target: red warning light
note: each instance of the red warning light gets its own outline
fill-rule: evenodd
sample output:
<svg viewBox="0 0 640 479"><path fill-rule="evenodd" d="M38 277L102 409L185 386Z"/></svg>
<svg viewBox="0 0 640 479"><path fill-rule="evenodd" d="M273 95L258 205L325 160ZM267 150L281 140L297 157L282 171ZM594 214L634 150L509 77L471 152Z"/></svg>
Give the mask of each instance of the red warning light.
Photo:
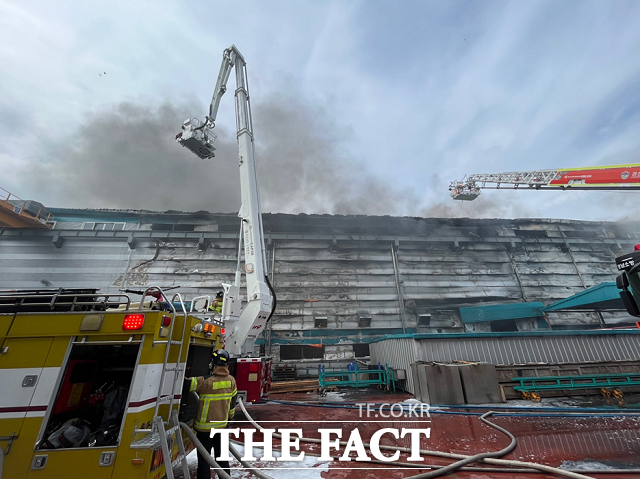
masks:
<svg viewBox="0 0 640 479"><path fill-rule="evenodd" d="M162 321L162 325L163 327L167 327L170 326L172 318L169 316L163 316Z"/></svg>
<svg viewBox="0 0 640 479"><path fill-rule="evenodd" d="M125 316L123 323L123 330L137 330L141 329L144 323L145 318L144 314L129 314Z"/></svg>
<svg viewBox="0 0 640 479"><path fill-rule="evenodd" d="M226 331L225 328L222 328L221 330L221 334L225 334Z"/></svg>
<svg viewBox="0 0 640 479"><path fill-rule="evenodd" d="M635 245L634 250L636 251L640 250L640 244L636 244L638 245Z"/></svg>

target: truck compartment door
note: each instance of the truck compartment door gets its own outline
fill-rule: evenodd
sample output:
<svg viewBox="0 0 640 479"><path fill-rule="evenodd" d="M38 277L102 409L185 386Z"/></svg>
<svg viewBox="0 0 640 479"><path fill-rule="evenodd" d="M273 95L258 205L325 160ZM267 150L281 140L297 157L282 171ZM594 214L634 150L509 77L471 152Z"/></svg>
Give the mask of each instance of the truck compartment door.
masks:
<svg viewBox="0 0 640 479"><path fill-rule="evenodd" d="M59 372L59 368L43 368L54 338L7 338L3 344L3 352L0 356L0 375L2 379L2 387L0 387L0 436L5 437L18 436L13 440L9 453L5 456L4 477L16 478L25 477L41 423L47 409L50 398L40 394L34 398L34 394L40 384L51 383L52 392ZM7 448L9 442L1 442L0 447Z"/></svg>

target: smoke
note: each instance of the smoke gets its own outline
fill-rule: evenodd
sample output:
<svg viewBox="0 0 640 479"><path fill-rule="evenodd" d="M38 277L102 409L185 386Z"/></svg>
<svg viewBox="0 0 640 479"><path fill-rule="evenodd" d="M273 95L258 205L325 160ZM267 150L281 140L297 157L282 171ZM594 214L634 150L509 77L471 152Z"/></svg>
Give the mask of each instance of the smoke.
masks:
<svg viewBox="0 0 640 479"><path fill-rule="evenodd" d="M479 198L471 202L467 201L457 201L451 200L446 203L440 202L434 204L427 207L422 207L419 211L419 216L424 217L457 217L480 218L505 218L528 217L533 216L532 211L524 205L517 203L501 201L492 198L488 198L484 195Z"/></svg>
<svg viewBox="0 0 640 479"><path fill-rule="evenodd" d="M223 124L215 128L218 136L216 158L204 162L173 141L184 119L206 110L193 103L166 103L155 109L138 102L124 102L101 112L88 115L85 123L69 138L55 141L41 149L47 153L40 161L36 181L43 197L56 198L49 206L165 210L236 212L240 202L235 131ZM447 197L440 203L432 205L425 204L424 196L373 174L364 162L348 153L350 132L340 126L326 109L274 94L265 101L254 103L254 126L256 138L256 153L262 205L264 212L432 216L445 217L502 217L514 214L513 206L482 198L470 205L455 203Z"/></svg>
<svg viewBox="0 0 640 479"><path fill-rule="evenodd" d="M232 147L233 143L224 130L218 131L220 139L216 158L212 161L202 161L176 143L174 139L183 121L199 110L193 104L173 105L167 103L154 110L138 103L125 102L99 114L91 114L84 124L66 141L58 143L49 149L50 159L43 169L39 179L43 189L53 190L56 198L65 206L97 208L110 208L164 210L207 210L215 212L237 211L239 206L238 173L234 161L222 161L236 158Z"/></svg>
<svg viewBox="0 0 640 479"><path fill-rule="evenodd" d="M613 221L626 222L632 221L634 222L638 220L637 205L638 192L631 190L632 191L608 192L592 192L591 195L601 195L600 200L601 205L605 207L610 213L609 220Z"/></svg>
<svg viewBox="0 0 640 479"><path fill-rule="evenodd" d="M403 214L419 201L415 193L398 188L371 173L363 162L349 155L346 148L349 137L348 132L333 121L330 113L320 107L311 108L298 101L276 96L256 106L257 155L259 159L259 179L266 194L260 194L265 210L273 212L394 215Z"/></svg>

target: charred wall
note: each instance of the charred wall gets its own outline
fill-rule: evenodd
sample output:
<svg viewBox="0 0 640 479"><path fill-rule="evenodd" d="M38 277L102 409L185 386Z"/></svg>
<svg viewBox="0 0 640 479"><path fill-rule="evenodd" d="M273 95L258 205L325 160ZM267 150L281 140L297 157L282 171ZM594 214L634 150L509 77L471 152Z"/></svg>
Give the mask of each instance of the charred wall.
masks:
<svg viewBox="0 0 640 479"><path fill-rule="evenodd" d="M510 302L540 302L547 304L572 295L594 285L616 279L615 256L639 242L640 224L551 220L496 220L264 214L264 224L269 265L279 304L263 347L278 357L281 346L304 345L324 348L324 358L349 361L356 354L352 345L388 334L419 332L436 333L491 330L489 323L462 324L459 307ZM51 287L97 287L106 292L133 286L159 285L165 287L178 286L187 297L214 292L220 282L231 282L236 268L239 221L235 215L136 212L54 209L58 222L53 230L0 230L0 289ZM630 322L626 313L567 312L546 318L553 327L573 328ZM520 321L517 330L550 326Z"/></svg>

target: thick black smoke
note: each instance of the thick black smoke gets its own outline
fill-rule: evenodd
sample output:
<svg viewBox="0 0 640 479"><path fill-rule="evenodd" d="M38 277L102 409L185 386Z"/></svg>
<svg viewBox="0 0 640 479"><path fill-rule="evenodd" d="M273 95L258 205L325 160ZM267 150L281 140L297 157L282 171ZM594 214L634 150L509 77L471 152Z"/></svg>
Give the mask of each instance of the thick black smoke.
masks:
<svg viewBox="0 0 640 479"><path fill-rule="evenodd" d="M233 144L222 129L219 133L218 157L212 161L202 161L176 143L174 139L183 121L198 111L195 105L177 105L165 104L155 110L139 104L127 102L120 104L105 112L89 116L83 126L68 139L51 150L51 159L45 169L43 188L56 188L55 195L63 206L98 208L110 208L162 210L205 210L220 212L237 210L239 202L237 169L234 161Z"/></svg>
<svg viewBox="0 0 640 479"><path fill-rule="evenodd" d="M37 177L41 190L57 200L53 206L163 210L234 212L239 209L236 132L219 121L216 159L203 161L175 143L174 138L184 120L206 110L193 104L165 104L153 110L139 102L125 102L87 118L85 124L69 138L42 149L48 153ZM391 183L371 173L362 160L347 154L348 136L327 110L274 95L266 101L254 103L256 150L262 204L264 212L434 216L505 217L515 212L512 208L483 198L463 207L449 199L446 188L442 190L442 202L433 205L425 204L424 195Z"/></svg>

